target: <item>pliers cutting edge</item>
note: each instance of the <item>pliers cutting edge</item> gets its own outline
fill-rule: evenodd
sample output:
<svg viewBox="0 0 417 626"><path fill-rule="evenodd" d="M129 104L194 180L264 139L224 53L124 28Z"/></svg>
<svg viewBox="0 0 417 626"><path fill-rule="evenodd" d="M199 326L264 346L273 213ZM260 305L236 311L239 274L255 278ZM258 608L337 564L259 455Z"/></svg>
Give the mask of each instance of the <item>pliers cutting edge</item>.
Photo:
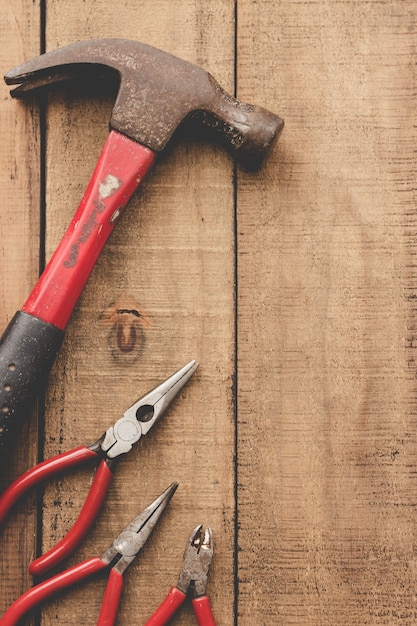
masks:
<svg viewBox="0 0 417 626"><path fill-rule="evenodd" d="M92 460L100 463L78 518L67 534L49 551L36 559L30 564L29 571L32 575L44 574L74 551L91 528L101 509L112 479L115 461L120 456L128 452L142 435L146 435L159 420L164 412L198 367L198 363L194 359L132 405L116 423L112 426L95 442L89 446L81 446L67 452L62 453L42 462L24 473L9 486L0 498L0 522L18 499L29 489L61 471Z"/></svg>
<svg viewBox="0 0 417 626"><path fill-rule="evenodd" d="M164 626L171 618L190 594L193 596L192 603L195 615L199 626L216 626L211 609L209 598L206 594L206 588L209 568L211 563L214 548L211 528L207 527L204 532L202 525L198 525L192 532L187 542L184 554L182 569L180 573L177 585L170 589L166 598L144 626Z"/></svg>
<svg viewBox="0 0 417 626"><path fill-rule="evenodd" d="M125 528L101 557L93 557L33 587L22 595L9 607L0 620L0 626L15 626L22 618L27 613L48 598L102 570L110 569L109 577L98 621L96 626L111 626L115 623L123 586L123 572L135 558L145 544L165 508L176 490L178 483L174 482L152 503Z"/></svg>

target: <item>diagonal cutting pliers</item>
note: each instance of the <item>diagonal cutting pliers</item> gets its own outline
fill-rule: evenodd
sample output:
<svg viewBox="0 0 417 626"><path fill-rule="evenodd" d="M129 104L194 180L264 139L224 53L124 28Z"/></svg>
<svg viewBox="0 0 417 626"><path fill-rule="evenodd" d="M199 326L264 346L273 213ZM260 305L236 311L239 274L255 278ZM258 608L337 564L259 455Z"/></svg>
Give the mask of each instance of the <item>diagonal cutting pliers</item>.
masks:
<svg viewBox="0 0 417 626"><path fill-rule="evenodd" d="M116 423L112 426L95 442L89 446L81 446L67 452L62 453L42 462L24 473L9 486L0 498L0 523L14 503L31 487L64 470L92 460L99 464L84 504L76 521L67 534L50 550L30 563L29 572L33 575L44 574L74 551L89 531L100 512L111 482L116 459L129 451L142 435L146 435L159 420L164 412L198 367L198 363L194 359L132 405Z"/></svg>
<svg viewBox="0 0 417 626"><path fill-rule="evenodd" d="M39 604L63 590L85 579L102 570L110 570L108 580L98 621L96 626L111 626L115 623L123 586L123 572L135 558L145 544L162 513L178 487L178 483L174 482L155 500L125 528L101 557L93 557L60 573L29 589L8 608L0 620L0 626L15 626L21 619L25 615Z"/></svg>
<svg viewBox="0 0 417 626"><path fill-rule="evenodd" d="M211 563L214 548L212 531L209 526L203 532L203 528L200 524L192 532L187 542L184 554L183 563L177 585L170 589L165 599L144 626L164 626L173 616L189 595L191 595L194 612L199 626L215 626L209 598L206 594L206 588L209 568Z"/></svg>

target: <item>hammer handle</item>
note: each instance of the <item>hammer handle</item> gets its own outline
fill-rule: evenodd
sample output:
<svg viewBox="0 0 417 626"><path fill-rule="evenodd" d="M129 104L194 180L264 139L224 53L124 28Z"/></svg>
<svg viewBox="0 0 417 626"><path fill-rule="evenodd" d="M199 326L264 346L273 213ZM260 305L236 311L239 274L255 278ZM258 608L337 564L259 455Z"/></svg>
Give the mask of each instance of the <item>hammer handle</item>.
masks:
<svg viewBox="0 0 417 626"><path fill-rule="evenodd" d="M27 418L36 398L46 383L50 370L63 339L65 327L84 286L103 247L133 193L153 163L155 156L151 150L115 131L111 131L83 198L62 240L21 310L16 313L0 340L0 451L4 450Z"/></svg>
<svg viewBox="0 0 417 626"><path fill-rule="evenodd" d="M23 311L59 328L64 330L84 286L104 245L133 193L153 163L155 154L148 148L115 131L111 130L84 196L63 238L23 307Z"/></svg>

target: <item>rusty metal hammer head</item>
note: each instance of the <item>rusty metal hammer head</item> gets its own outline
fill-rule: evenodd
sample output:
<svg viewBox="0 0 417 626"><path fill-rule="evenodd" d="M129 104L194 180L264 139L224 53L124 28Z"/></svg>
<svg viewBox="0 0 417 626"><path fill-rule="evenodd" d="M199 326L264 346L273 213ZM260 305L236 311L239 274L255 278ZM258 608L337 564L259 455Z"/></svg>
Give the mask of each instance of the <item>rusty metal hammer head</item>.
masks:
<svg viewBox="0 0 417 626"><path fill-rule="evenodd" d="M254 169L258 168L278 137L283 127L283 120L265 109L240 102L225 92L210 74L195 65L152 47L135 41L120 39L99 39L79 42L44 54L12 70L5 75L6 84L20 85L11 92L14 97L21 97L35 89L65 80L88 78L105 67L118 73L120 84L110 123L112 128L148 147L155 152L162 151L178 126L188 117L198 118L203 126L215 129L231 152L246 166Z"/></svg>

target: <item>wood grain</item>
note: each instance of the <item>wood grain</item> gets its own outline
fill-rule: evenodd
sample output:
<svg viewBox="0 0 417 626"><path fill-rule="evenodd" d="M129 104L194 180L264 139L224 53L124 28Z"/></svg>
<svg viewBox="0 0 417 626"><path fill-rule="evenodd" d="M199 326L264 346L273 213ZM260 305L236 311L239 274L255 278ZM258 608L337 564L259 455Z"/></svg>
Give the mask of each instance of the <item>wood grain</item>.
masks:
<svg viewBox="0 0 417 626"><path fill-rule="evenodd" d="M145 438L119 465L102 516L91 535L69 561L74 563L93 554L101 554L127 523L174 479L181 484L166 514L142 556L126 573L123 599L118 624L144 623L177 579L187 536L199 522L213 526L218 554L210 584L214 611L227 624L233 624L234 416L232 397L234 354L233 162L220 148L184 133L155 169L140 192L135 196L107 245L75 310L49 389L45 429L45 454L49 455L84 441L92 442L114 422L133 401L194 357L201 363L198 372L154 433ZM209 68L227 88L233 90L234 54L234 3L216 2L208 13L193 3L132 3L123 7L103 1L86 6L84 2L55 2L47 11L46 38L48 50L78 39L105 37L135 38ZM100 94L75 92L65 89L51 97L47 117L47 251L52 252L81 197L108 131L112 100ZM51 485L45 495L43 511L43 547L44 551L65 533L83 500L91 475L87 470ZM48 605L43 614L43 624L81 622L85 614L98 615L104 584L99 579ZM132 304L148 321L137 328L141 341L135 354L118 352L113 327L105 321L109 307L130 308ZM173 623L194 624L196 620L188 606Z"/></svg>
<svg viewBox="0 0 417 626"><path fill-rule="evenodd" d="M13 315L22 305L37 277L39 268L40 210L40 180L39 109L36 103L29 102L26 106L12 102L7 88L3 82L0 86L0 183L2 191L2 207L0 213L0 331L1 334ZM23 506L18 506L2 526L0 533L0 577L1 581L0 613L32 583L26 569L35 548L36 528L35 497L30 495ZM1 75L24 60L40 53L39 27L40 11L39 2L29 3L17 0L12 0L0 8ZM2 490L18 475L37 460L37 423L34 414L31 423L26 425L18 438L14 449L7 458L1 459L0 489Z"/></svg>
<svg viewBox="0 0 417 626"><path fill-rule="evenodd" d="M415 624L415 374L412 354L414 274L415 150L415 5L411 2L242 2L238 6L238 88L240 98L260 99L287 119L281 144L259 177L240 175L238 191L238 324L239 608L239 624L387 624Z"/></svg>
<svg viewBox="0 0 417 626"><path fill-rule="evenodd" d="M252 174L240 169L220 147L183 129L132 200L97 264L69 324L65 341L50 378L43 426L31 419L1 476L1 488L35 461L38 452L45 457L84 443L92 443L137 398L189 360L196 357L201 367L161 423L118 466L104 510L92 532L65 565L102 553L125 524L175 479L181 486L141 557L127 572L118 624L143 624L177 579L186 537L199 522L212 525L217 546L208 584L217 623L227 626L279 625L410 626L417 620L415 588L416 426L415 322L416 156L416 14L413 0L269 0L157 1L31 2L12 0L0 7L1 57L3 72L39 53L43 31L47 50L81 39L112 36L138 39L203 66L240 99L262 105L285 118L287 127L263 170ZM0 321L3 328L35 283L42 245L49 259L79 203L106 137L113 100L109 93L66 86L48 96L44 139L37 101L13 102L3 84L0 105L3 206L0 212ZM69 529L82 504L95 470L86 467L49 483L44 492L25 498L0 530L0 613L31 584L26 565L39 546L45 552ZM41 624L95 623L105 583L100 577L44 605ZM196 624L189 605L171 623ZM41 156L46 165L45 190L41 183ZM140 316L116 313L122 309L137 311ZM41 227L42 208L46 209L44 234Z"/></svg>

